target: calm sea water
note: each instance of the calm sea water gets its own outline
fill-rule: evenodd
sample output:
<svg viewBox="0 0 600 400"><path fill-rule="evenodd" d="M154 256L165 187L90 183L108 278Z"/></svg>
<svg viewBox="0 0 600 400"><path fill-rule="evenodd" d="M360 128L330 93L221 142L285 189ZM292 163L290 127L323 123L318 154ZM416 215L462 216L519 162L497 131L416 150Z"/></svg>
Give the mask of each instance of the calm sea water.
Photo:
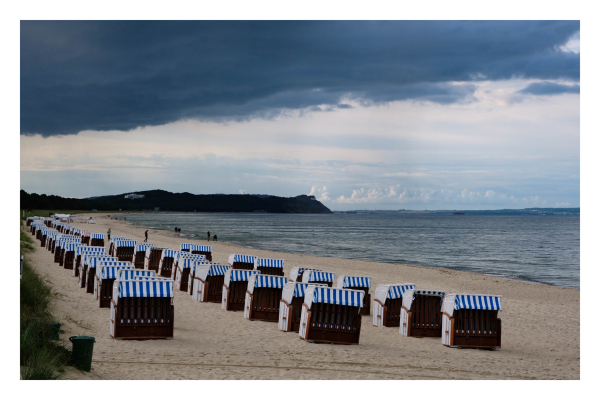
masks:
<svg viewBox="0 0 600 400"><path fill-rule="evenodd" d="M393 263L401 263L476 272L519 280L580 288L580 218L569 216L489 216L389 215L331 214L327 215L309 214L267 214L200 213L196 214L139 214L126 217L131 223L172 231L177 226L185 233L192 234L194 239L206 240L207 231L218 235L218 239L243 246L277 251Z"/></svg>

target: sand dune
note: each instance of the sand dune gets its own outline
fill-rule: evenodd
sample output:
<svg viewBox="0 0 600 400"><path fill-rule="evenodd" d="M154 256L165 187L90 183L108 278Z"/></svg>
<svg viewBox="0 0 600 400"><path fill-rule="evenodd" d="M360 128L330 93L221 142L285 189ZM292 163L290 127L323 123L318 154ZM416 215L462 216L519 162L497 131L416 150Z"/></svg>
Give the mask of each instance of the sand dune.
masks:
<svg viewBox="0 0 600 400"><path fill-rule="evenodd" d="M502 295L502 350L496 351L445 348L439 338L408 338L400 336L397 328L375 328L370 317L363 317L360 346L344 346L307 343L299 339L298 334L278 331L276 323L244 320L242 312L225 312L216 304L197 303L183 292L175 292L175 331L173 340L125 341L111 339L109 335L109 309L99 309L91 294L85 294L70 273L52 262L52 254L41 248L26 256L35 269L45 275L58 294L53 310L65 325L63 339L73 335L88 335L96 337L92 373L70 371L66 379L580 379L580 290L514 281L474 273L405 265L397 265L248 249L222 242L209 242L213 247L213 261L226 263L229 254L237 253L285 259L285 275L293 267L301 265L313 266L340 274L372 276L373 291L377 284L411 282L422 288L444 290L448 293L460 292ZM145 229L103 217L96 217L97 225L72 223L77 227L104 234L110 226L113 236L120 235L142 241ZM175 236L172 232L149 230L149 243L179 250L179 243L190 241Z"/></svg>

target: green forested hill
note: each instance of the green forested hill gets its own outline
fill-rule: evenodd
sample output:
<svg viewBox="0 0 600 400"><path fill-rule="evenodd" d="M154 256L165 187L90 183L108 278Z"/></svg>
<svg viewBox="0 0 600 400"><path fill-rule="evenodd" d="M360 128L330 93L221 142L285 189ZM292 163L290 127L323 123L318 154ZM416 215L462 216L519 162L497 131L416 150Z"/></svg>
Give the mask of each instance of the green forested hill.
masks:
<svg viewBox="0 0 600 400"><path fill-rule="evenodd" d="M162 190L155 190L136 192L145 196L140 199L126 199L124 194L86 199L64 198L59 196L31 193L21 190L20 196L21 204L21 209L37 209L41 210L58 209L89 210L122 210L132 211L153 210L157 207L162 211L232 212L251 212L262 211L272 213L332 213L329 209L312 196L303 195L289 198L273 196L245 195L226 195L222 194L204 195L196 195L189 193L173 193Z"/></svg>

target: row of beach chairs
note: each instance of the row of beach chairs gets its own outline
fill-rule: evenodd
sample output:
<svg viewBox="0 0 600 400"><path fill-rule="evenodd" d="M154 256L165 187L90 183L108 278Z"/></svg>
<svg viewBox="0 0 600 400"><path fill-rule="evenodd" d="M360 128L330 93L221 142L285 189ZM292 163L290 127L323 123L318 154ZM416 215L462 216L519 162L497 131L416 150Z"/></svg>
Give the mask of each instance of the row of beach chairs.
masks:
<svg viewBox="0 0 600 400"><path fill-rule="evenodd" d="M362 317L371 315L370 277L346 276L307 267L293 267L288 278L284 277L284 261L237 254L230 255L227 264L212 263L212 247L185 243L178 251L138 242L122 237L111 238L107 255L103 247L83 244L82 239L85 233L60 223L44 221L45 226L38 238L52 244L56 262L73 271L73 276L78 276L81 288L94 295L100 307L111 307L111 336L118 338L172 338L173 326L167 329L166 322L173 323L172 315L151 329L147 318L131 319L131 315L156 315L167 316L167 305L172 306L173 290L187 292L195 301L219 303L225 311L243 311L245 319L276 322L281 331L297 332L301 338L310 342L353 344L359 344ZM443 345L452 347L501 348L501 320L497 317L501 307L501 296L462 294L447 294L443 291L418 289L414 283L378 285L373 296L373 326L398 328L401 335L412 337L441 337ZM151 278L159 282L163 295L158 296L150 289L155 287L146 282ZM136 271L144 274L125 275L121 283L120 270ZM35 236L41 223L35 220L31 222L32 232ZM142 283L123 283L138 280ZM138 319L142 325L135 327Z"/></svg>

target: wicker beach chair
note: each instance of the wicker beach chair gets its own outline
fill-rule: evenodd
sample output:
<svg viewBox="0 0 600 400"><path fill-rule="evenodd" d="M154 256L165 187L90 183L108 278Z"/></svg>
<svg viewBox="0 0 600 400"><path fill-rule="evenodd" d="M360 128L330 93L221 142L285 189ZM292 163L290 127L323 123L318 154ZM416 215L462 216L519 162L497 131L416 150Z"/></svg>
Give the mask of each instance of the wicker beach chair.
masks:
<svg viewBox="0 0 600 400"><path fill-rule="evenodd" d="M284 276L284 259L274 259L260 258L256 258L254 264L254 269L260 271L262 275Z"/></svg>
<svg viewBox="0 0 600 400"><path fill-rule="evenodd" d="M255 275L249 277L245 299L244 318L251 320L257 320L271 322L278 322L279 316L279 311L282 295L283 286L288 283L288 279L282 276L270 275L264 275L262 273Z"/></svg>
<svg viewBox="0 0 600 400"><path fill-rule="evenodd" d="M99 308L109 308L112 297L113 290L113 285L119 271L125 269L134 270L134 269L130 262L115 261L103 261L105 262L100 262L96 270L94 289L94 297L98 302Z"/></svg>
<svg viewBox="0 0 600 400"><path fill-rule="evenodd" d="M502 296L496 295L454 294L445 295L442 305L442 344L448 347L494 349L501 349L501 320L498 316L498 312L502 310L501 301Z"/></svg>
<svg viewBox="0 0 600 400"><path fill-rule="evenodd" d="M133 280L118 280L114 286L111 302L110 331L111 337L117 339L173 339L174 329L173 281L169 279L144 277Z"/></svg>
<svg viewBox="0 0 600 400"><path fill-rule="evenodd" d="M310 285L305 290L305 298L303 303L299 333L300 338L310 342L338 344L359 344L361 324L362 317L359 312L363 305L364 292L360 290L353 290L314 286Z"/></svg>
<svg viewBox="0 0 600 400"><path fill-rule="evenodd" d="M190 252L190 249L192 245L191 243L182 243L180 246L180 251L185 252Z"/></svg>
<svg viewBox="0 0 600 400"><path fill-rule="evenodd" d="M161 247L151 247L146 250L144 269L148 270L152 270L158 272L159 267L163 250L169 250Z"/></svg>
<svg viewBox="0 0 600 400"><path fill-rule="evenodd" d="M196 272L201 269L207 269L211 267L209 266L216 265L222 265L222 264L204 261L193 261L189 272L188 281L188 287L187 292L190 296L194 296L194 284L195 280Z"/></svg>
<svg viewBox="0 0 600 400"><path fill-rule="evenodd" d="M302 283L319 283L327 285L328 287L332 287L335 280L335 273L331 272L315 271L306 271L302 277Z"/></svg>
<svg viewBox="0 0 600 400"><path fill-rule="evenodd" d="M186 256L180 256L177 261L173 271L171 279L173 279L175 283L175 290L184 291L184 292L188 291L188 284L194 284L190 279L190 272L192 271L194 263L199 262L206 262L204 255L190 255L185 252Z"/></svg>
<svg viewBox="0 0 600 400"><path fill-rule="evenodd" d="M95 233L91 233L90 240L90 246L100 246L104 247L105 245L104 238L104 234Z"/></svg>
<svg viewBox="0 0 600 400"><path fill-rule="evenodd" d="M402 302L399 331L401 335L413 337L442 337L442 302L446 292L418 289L412 289L406 291L403 295Z"/></svg>
<svg viewBox="0 0 600 400"><path fill-rule="evenodd" d="M363 302L363 306L360 311L360 314L368 316L370 315L371 307L371 299L370 295L369 290L371 286L371 277L354 276L350 276L342 275L337 278L337 288L356 290L361 290L365 292Z"/></svg>
<svg viewBox="0 0 600 400"><path fill-rule="evenodd" d="M109 246L109 250L108 254L109 254L112 256L116 256L115 249L115 245L114 247L115 242L123 240L127 240L129 239L123 236L115 236L110 239Z"/></svg>
<svg viewBox="0 0 600 400"><path fill-rule="evenodd" d="M288 332L299 332L300 323L301 317L302 305L304 302L305 291L309 284L301 283L290 281L284 287L282 291L282 297L280 303L278 323L278 328L283 331ZM320 284L310 284L314 286L327 286Z"/></svg>
<svg viewBox="0 0 600 400"><path fill-rule="evenodd" d="M174 262L175 258L178 254L178 252L174 250L168 249L163 249L161 255L160 261L157 273L160 277L171 278L173 270Z"/></svg>
<svg viewBox="0 0 600 400"><path fill-rule="evenodd" d="M76 251L76 255L75 266L73 269L73 276L78 277L80 272L82 268L82 265L87 255L93 255L102 256L106 255L104 247L99 247L81 246Z"/></svg>
<svg viewBox="0 0 600 400"><path fill-rule="evenodd" d="M118 240L113 243L113 247L114 255L121 261L127 261L133 263L133 257L135 249L137 245L137 241L133 240Z"/></svg>
<svg viewBox="0 0 600 400"><path fill-rule="evenodd" d="M375 298L373 304L374 308L373 313L373 326L399 327L403 293L408 290L415 289L415 285L411 283L405 283L403 284L391 284L379 285L376 287Z"/></svg>
<svg viewBox="0 0 600 400"><path fill-rule="evenodd" d="M198 301L202 302L221 303L223 295L224 276L231 266L225 265L213 264L208 266L208 268L199 268L207 265L198 264L198 267L195 272L193 281L188 284L193 285L192 292L192 299Z"/></svg>
<svg viewBox="0 0 600 400"><path fill-rule="evenodd" d="M79 287L86 289L86 293L94 294L94 277L96 273L96 269L100 262L111 261L118 261L117 257L108 256L105 254L86 254L83 258L83 260L80 266L79 274L78 279Z"/></svg>
<svg viewBox="0 0 600 400"><path fill-rule="evenodd" d="M133 260L134 268L137 269L143 270L145 262L146 252L150 248L156 247L152 244L146 243L138 243L134 249Z"/></svg>
<svg viewBox="0 0 600 400"><path fill-rule="evenodd" d="M229 265L231 265L232 269L245 270L254 270L254 264L256 256L243 255L237 254L230 254L228 261Z"/></svg>
<svg viewBox="0 0 600 400"><path fill-rule="evenodd" d="M251 270L241 270L229 269L225 274L222 295L222 309L229 311L243 311L245 306L245 297L250 276L261 273L259 271Z"/></svg>

